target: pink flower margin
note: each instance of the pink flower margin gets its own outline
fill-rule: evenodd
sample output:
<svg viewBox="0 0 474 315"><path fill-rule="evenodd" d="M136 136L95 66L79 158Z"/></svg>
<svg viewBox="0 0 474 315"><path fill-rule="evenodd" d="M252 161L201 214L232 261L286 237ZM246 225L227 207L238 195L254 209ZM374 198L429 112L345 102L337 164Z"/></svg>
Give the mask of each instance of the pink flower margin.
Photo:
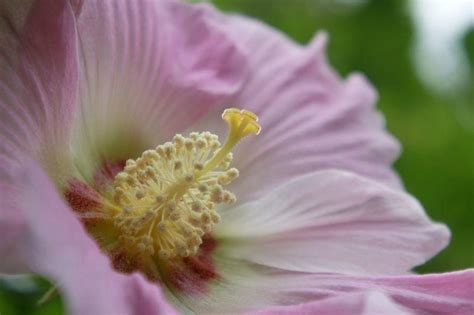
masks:
<svg viewBox="0 0 474 315"><path fill-rule="evenodd" d="M355 74L343 81L327 64L324 57L325 34L318 35L304 48L261 23L239 16L221 14L208 5L191 5L173 1L43 1L0 2L0 179L1 202L0 209L0 273L37 273L47 276L57 284L71 314L174 314L176 310L202 313L313 314L473 314L474 270L468 270L443 274L411 275L410 269L426 261L448 244L449 232L444 226L430 221L417 201L405 193L391 166L398 153L398 143L384 131L383 119L374 111L375 93L363 76ZM59 193L69 178L80 175L87 179L102 156L135 142L147 148L166 141L178 132L208 130L224 136L219 115L223 107L243 107L258 113L264 130L260 136L242 143L235 155L235 163L242 173L234 188L239 200L236 207L221 210L222 221L213 234L230 246L221 245L214 256L223 278L212 284L208 294L195 299L184 294L171 295L166 288L147 281L141 274L125 275L112 270L108 259L89 236Z"/></svg>

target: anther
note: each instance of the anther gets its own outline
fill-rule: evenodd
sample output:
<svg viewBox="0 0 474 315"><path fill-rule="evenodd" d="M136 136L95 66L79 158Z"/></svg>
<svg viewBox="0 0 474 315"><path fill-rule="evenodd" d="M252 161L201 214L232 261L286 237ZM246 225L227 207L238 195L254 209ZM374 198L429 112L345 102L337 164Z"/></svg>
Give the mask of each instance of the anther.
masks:
<svg viewBox="0 0 474 315"><path fill-rule="evenodd" d="M198 139L199 135L199 133L195 132L191 132L189 135L191 139L195 140L196 141Z"/></svg>
<svg viewBox="0 0 474 315"><path fill-rule="evenodd" d="M205 166L201 163L195 163L194 166L195 169L198 170L202 170L204 167Z"/></svg>
<svg viewBox="0 0 474 315"><path fill-rule="evenodd" d="M217 224L219 223L221 218L220 217L217 213L211 213L211 219L212 223Z"/></svg>
<svg viewBox="0 0 474 315"><path fill-rule="evenodd" d="M181 216L178 212L174 212L170 214L169 217L171 221L178 221L181 217Z"/></svg>
<svg viewBox="0 0 474 315"><path fill-rule="evenodd" d="M197 148L201 149L205 148L207 144L206 141L207 140L202 139L198 139L196 142L196 144Z"/></svg>
<svg viewBox="0 0 474 315"><path fill-rule="evenodd" d="M163 195L159 194L158 193L155 197L155 201L159 204L163 203L164 199Z"/></svg>
<svg viewBox="0 0 474 315"><path fill-rule="evenodd" d="M166 230L166 224L164 222L160 222L157 226L158 230L161 232L167 231Z"/></svg>
<svg viewBox="0 0 474 315"><path fill-rule="evenodd" d="M201 222L206 223L204 224L208 224L210 221L211 220L209 214L205 213L201 215Z"/></svg>
<svg viewBox="0 0 474 315"><path fill-rule="evenodd" d="M198 185L198 190L202 193L204 193L208 191L208 186L206 184L202 183Z"/></svg>
<svg viewBox="0 0 474 315"><path fill-rule="evenodd" d="M239 176L239 172L236 168L232 168L227 171L227 176L229 176L231 180L232 180L238 177Z"/></svg>
<svg viewBox="0 0 474 315"><path fill-rule="evenodd" d="M185 143L184 144L187 150L190 151L193 149L194 144L192 140L190 139L186 139Z"/></svg>
<svg viewBox="0 0 474 315"><path fill-rule="evenodd" d="M147 165L146 170L145 172L148 177L153 178L155 175L155 170L152 168L154 167L148 166Z"/></svg>
<svg viewBox="0 0 474 315"><path fill-rule="evenodd" d="M173 140L175 144L179 147L182 147L184 145L185 139L181 134L178 134L174 136Z"/></svg>
<svg viewBox="0 0 474 315"><path fill-rule="evenodd" d="M174 166L174 170L179 170L181 169L183 164L182 163L182 162L178 160L179 161L175 161Z"/></svg>
<svg viewBox="0 0 474 315"><path fill-rule="evenodd" d="M145 195L145 193L143 191L139 190L138 190L135 195L135 196L138 200L142 199Z"/></svg>
<svg viewBox="0 0 474 315"><path fill-rule="evenodd" d="M185 179L186 182L190 183L194 181L194 175L192 174L187 174L184 179Z"/></svg>
<svg viewBox="0 0 474 315"><path fill-rule="evenodd" d="M196 212L200 212L201 211L203 207L201 202L200 201L196 201L192 203L191 209Z"/></svg>
<svg viewBox="0 0 474 315"><path fill-rule="evenodd" d="M177 204L176 206L176 202L172 201L169 201L167 205L167 209L170 211L172 211L176 210Z"/></svg>

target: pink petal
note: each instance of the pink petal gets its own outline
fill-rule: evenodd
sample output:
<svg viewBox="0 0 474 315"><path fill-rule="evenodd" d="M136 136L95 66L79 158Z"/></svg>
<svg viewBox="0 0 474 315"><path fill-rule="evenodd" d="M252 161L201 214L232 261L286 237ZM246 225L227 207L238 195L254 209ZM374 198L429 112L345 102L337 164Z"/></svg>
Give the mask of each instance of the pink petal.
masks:
<svg viewBox="0 0 474 315"><path fill-rule="evenodd" d="M302 293L301 287L306 287L306 297L309 291L313 290L314 297L321 295L338 295L345 292L359 292L367 290L378 290L388 295L397 303L417 314L435 314L458 315L474 314L474 268L462 271L439 274L380 277L355 277L339 275L308 275L307 280L303 280L304 276L299 280L290 275L294 284L286 286L289 295Z"/></svg>
<svg viewBox="0 0 474 315"><path fill-rule="evenodd" d="M24 261L20 257L16 243L25 227L24 226L24 221L16 201L13 197L16 189L5 182L0 181L0 232L1 230L0 249L0 273L19 273L26 272L28 268Z"/></svg>
<svg viewBox="0 0 474 315"><path fill-rule="evenodd" d="M274 30L256 21L236 16L224 16L204 6L209 19L220 25L237 43L248 59L251 71L245 85L230 105L251 110L259 115L262 127L260 136L247 139L240 145L235 153L235 163L245 180L236 181L235 191L240 198L253 199L296 176L318 169L338 168L355 172L399 188L400 184L397 176L390 167L399 152L399 144L385 131L383 118L375 111L376 92L363 76L355 74L342 81L326 62L324 49L326 41L324 34L318 36L306 47L301 47ZM191 129L203 129L213 131L223 136L225 131L216 111Z"/></svg>
<svg viewBox="0 0 474 315"><path fill-rule="evenodd" d="M407 194L353 174L340 171L319 171L293 180L267 194L259 200L243 204L228 210L221 212L222 222L216 226L214 234L218 241L222 241L220 248L222 255L282 269L305 272L329 272L371 274L395 274L404 273L413 267L423 263L447 245L450 233L444 225L433 223L427 216L418 202Z"/></svg>
<svg viewBox="0 0 474 315"><path fill-rule="evenodd" d="M128 275L120 274L111 269L109 259L101 253L95 242L90 238L77 219L72 215L72 211L64 204L50 180L36 165L32 164L25 167L20 178L20 195L16 197L20 199L26 227L20 240L15 244L19 249L22 259L29 267L31 272L45 275L55 282L65 297L68 309L71 314L174 314L173 310L167 303L156 284L148 283L140 274Z"/></svg>
<svg viewBox="0 0 474 315"><path fill-rule="evenodd" d="M78 153L90 156L105 154L119 154L134 146L141 150L149 148L165 141L213 108L221 104L240 88L247 68L245 59L223 31L219 31L205 19L202 12L173 1L92 1L84 1L77 19L78 34L80 44L82 77L80 94L83 111L77 125L79 137L75 149ZM124 155L134 155L142 153L131 150Z"/></svg>
<svg viewBox="0 0 474 315"><path fill-rule="evenodd" d="M78 80L74 16L68 1L54 0L37 1L23 2L3 3L0 19L0 92L0 227L2 233L2 241L0 245L0 252L5 253L0 260L0 270L5 273L25 270L24 264L16 259L16 240L21 234L23 223L17 203L11 196L17 188L12 184L12 174L21 165L21 161L27 156L43 161L44 165L58 181L67 166L68 141L71 122L74 114L76 93Z"/></svg>
<svg viewBox="0 0 474 315"><path fill-rule="evenodd" d="M397 305L390 299L382 293L373 291L366 293L356 293L342 294L331 298L294 305L276 307L249 313L247 314L266 315L289 315L293 314L298 315L303 314L334 315L404 315L412 313Z"/></svg>
<svg viewBox="0 0 474 315"><path fill-rule="evenodd" d="M374 279L374 286L382 285L389 294L399 303L418 311L420 313L432 313L449 314L466 315L474 313L474 269L440 274L421 275L398 277L387 277L378 279Z"/></svg>
<svg viewBox="0 0 474 315"><path fill-rule="evenodd" d="M68 1L56 0L39 1L7 2L2 4L2 12L0 16L0 172L1 181L8 175L9 171L26 154L43 161L48 170L56 175L65 167L65 156L68 149L68 141L71 123L75 109L76 92L78 85L76 34L73 13Z"/></svg>

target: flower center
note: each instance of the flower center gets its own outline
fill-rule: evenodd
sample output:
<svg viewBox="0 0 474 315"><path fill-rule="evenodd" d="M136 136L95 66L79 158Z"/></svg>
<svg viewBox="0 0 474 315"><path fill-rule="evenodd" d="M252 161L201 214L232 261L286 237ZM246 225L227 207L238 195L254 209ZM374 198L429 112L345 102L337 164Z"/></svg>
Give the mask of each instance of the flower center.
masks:
<svg viewBox="0 0 474 315"><path fill-rule="evenodd" d="M209 132L191 132L187 138L179 134L174 136L173 141L160 145L153 150L148 150L135 160L128 160L123 171L117 174L114 180L114 200L116 204L112 207L114 224L121 232L120 239L128 251L149 255L156 255L163 260L178 256L185 257L196 254L202 242L202 236L211 232L213 226L221 220L215 206L222 203L233 203L237 199L233 193L223 188L237 178L239 173L236 168L230 168L233 147L244 137L250 134L258 134L261 128L256 115L248 111L231 108L223 112L222 117L228 124L229 132L224 145L220 144L217 136Z"/></svg>

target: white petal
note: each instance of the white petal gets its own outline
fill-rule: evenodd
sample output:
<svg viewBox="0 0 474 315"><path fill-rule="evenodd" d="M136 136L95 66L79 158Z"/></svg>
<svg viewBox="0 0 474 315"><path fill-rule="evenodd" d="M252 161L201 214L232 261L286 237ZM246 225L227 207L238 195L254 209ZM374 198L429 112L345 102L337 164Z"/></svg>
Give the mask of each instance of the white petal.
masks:
<svg viewBox="0 0 474 315"><path fill-rule="evenodd" d="M366 274L392 274L403 273L424 262L448 244L449 232L445 226L433 223L427 216L417 201L407 194L394 190L375 182L350 173L338 171L320 171L294 180L276 189L259 200L247 203L222 212L222 223L215 227L215 236L225 244L220 247L222 254L238 259L242 259L261 264L294 271L355 273Z"/></svg>

